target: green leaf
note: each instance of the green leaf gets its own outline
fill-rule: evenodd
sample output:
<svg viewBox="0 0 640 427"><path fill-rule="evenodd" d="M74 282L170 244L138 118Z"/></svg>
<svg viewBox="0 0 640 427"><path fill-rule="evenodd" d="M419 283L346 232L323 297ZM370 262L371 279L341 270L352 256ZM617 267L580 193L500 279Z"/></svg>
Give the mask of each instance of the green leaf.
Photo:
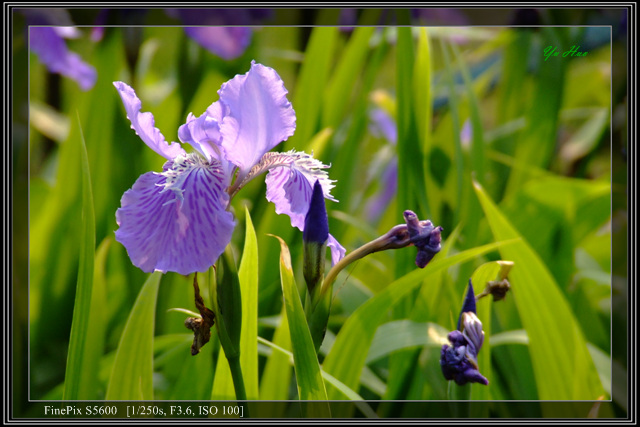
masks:
<svg viewBox="0 0 640 427"><path fill-rule="evenodd" d="M495 249L508 242L498 242L467 250L447 258L437 258L423 269L415 270L396 280L379 293L357 309L347 320L340 331L332 348L323 363L323 369L352 389L357 389L361 371L366 361L367 354L377 328L384 318L387 312L400 300L439 272L454 265L471 260ZM340 399L339 395L331 393L329 399Z"/></svg>
<svg viewBox="0 0 640 427"><path fill-rule="evenodd" d="M211 400L236 400L236 395L233 380L228 360L225 356L223 352L220 352L217 362L215 371L212 391L211 396Z"/></svg>
<svg viewBox="0 0 640 427"><path fill-rule="evenodd" d="M528 178L524 166L530 166L546 168L549 164L555 148L557 139L557 128L562 101L567 60L553 61L540 61L539 73L535 82L535 90L531 104L526 116L527 128L516 143L515 157L518 167L513 169L509 178L505 197L514 194ZM562 46L563 28L557 28L545 27L542 31L544 46Z"/></svg>
<svg viewBox="0 0 640 427"><path fill-rule="evenodd" d="M454 170L456 171L455 186L455 192L454 215L453 224L467 223L469 213L466 204L467 204L464 192L466 190L464 185L465 181L463 175L465 170L460 133L461 128L459 110L458 96L453 78L455 69L452 66L447 45L442 39L440 45L443 55L445 71L447 77L445 78L448 91L448 99L450 103L450 115L452 126L452 132L454 151Z"/></svg>
<svg viewBox="0 0 640 427"><path fill-rule="evenodd" d="M476 301L476 306L478 319L482 322L485 338L484 343L478 355L478 365L480 373L488 379L491 384L492 378L491 361L492 329L492 320L493 298L490 294ZM499 276L503 267L503 261L494 261L483 264L474 271L471 279L474 287L475 295L480 294L485 288L490 281L500 280ZM490 391L489 387L478 384L471 384L471 400L490 400ZM476 417L484 417L488 416L488 410L482 407L472 408L472 415ZM509 273L508 266L506 272Z"/></svg>
<svg viewBox="0 0 640 427"><path fill-rule="evenodd" d="M158 291L162 273L154 272L149 277L142 288L130 313L119 343L106 394L106 400L153 400L153 345L155 318L155 310Z"/></svg>
<svg viewBox="0 0 640 427"><path fill-rule="evenodd" d="M75 301L65 376L64 400L88 400L96 398L97 366L104 347L105 327L103 304L105 297L105 280L94 280L95 232L95 221L91 180L86 147L80 129L81 134L76 147L81 153L82 187L82 234L79 265ZM103 268L108 242L101 246L100 261ZM98 274L98 279L104 276Z"/></svg>
<svg viewBox="0 0 640 427"><path fill-rule="evenodd" d="M365 364L369 364L386 356L397 350L415 347L419 347L430 346L440 348L443 342L446 342L446 336L450 331L439 325L429 322L423 322L419 323L407 319L394 321L381 325L377 330L368 352Z"/></svg>
<svg viewBox="0 0 640 427"><path fill-rule="evenodd" d="M322 370L321 371L322 376L329 385L338 392L340 392L347 399L357 401L361 401L365 399L354 391L326 372ZM289 351L281 347L276 344L262 338L259 338L260 341L273 349L272 355L277 354L286 357L282 360L286 360L290 364L292 364L294 360L293 354ZM363 402L360 402L356 404L368 418L374 418L379 418L367 403Z"/></svg>
<svg viewBox="0 0 640 427"><path fill-rule="evenodd" d="M351 97L346 94L352 93L354 85L356 85L369 49L369 41L376 28L372 26L368 27L357 27L351 36L346 46L329 84L325 90L323 114L323 127L337 128L342 120Z"/></svg>
<svg viewBox="0 0 640 427"><path fill-rule="evenodd" d="M295 134L285 142L284 150L295 149L303 149L311 138L316 134L324 92L328 81L329 71L334 54L334 48L338 33L338 27L314 27L311 34L308 45L305 51L305 58L300 71L294 94L292 104L296 112L297 121Z"/></svg>
<svg viewBox="0 0 640 427"><path fill-rule="evenodd" d="M268 358L262 376L262 380L260 384L260 400L287 400L289 397L289 386L291 375L289 356L281 352L273 352ZM291 350L291 340L290 336L289 325L286 319L286 307L283 306L279 324L275 332L273 339L273 344L287 351Z"/></svg>
<svg viewBox="0 0 640 427"><path fill-rule="evenodd" d="M512 293L521 319L530 341L529 348L540 399L547 400L594 400L603 395L604 391L580 328L564 296L553 278L538 256L523 239L515 244L500 248L501 255L515 263L515 267L510 275ZM495 238L500 239L521 238L518 233L488 197L480 185L474 182L475 189Z"/></svg>
<svg viewBox="0 0 640 427"><path fill-rule="evenodd" d="M281 281L294 358L294 365L300 400L327 400L327 394L311 336L307 324L304 311L293 275L288 247L283 240L275 236L280 242L281 248L280 265ZM324 405L310 405L307 416L317 418L330 416L330 411L328 403Z"/></svg>
<svg viewBox="0 0 640 427"><path fill-rule="evenodd" d="M240 341L240 361L248 400L257 400L259 395L258 382L258 364L257 341L258 332L257 327L258 319L258 252L257 239L248 208L245 208L246 214L245 218L246 224L245 243L241 262L238 273L242 297L242 326Z"/></svg>

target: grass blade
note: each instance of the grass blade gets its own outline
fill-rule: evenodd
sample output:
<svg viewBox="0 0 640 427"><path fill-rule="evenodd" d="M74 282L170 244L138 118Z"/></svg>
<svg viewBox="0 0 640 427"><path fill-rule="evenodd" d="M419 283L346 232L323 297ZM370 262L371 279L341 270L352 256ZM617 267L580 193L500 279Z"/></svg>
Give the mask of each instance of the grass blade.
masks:
<svg viewBox="0 0 640 427"><path fill-rule="evenodd" d="M241 262L238 273L242 297L242 326L240 342L240 361L248 400L257 400L259 395L258 384L258 361L257 340L258 332L257 328L258 316L258 248L256 235L248 209L246 209L246 226L245 243Z"/></svg>
<svg viewBox="0 0 640 427"><path fill-rule="evenodd" d="M454 265L465 262L491 251L507 243L508 242L498 242L470 249L447 258L442 258L432 261L425 269L415 270L396 280L381 292L361 306L349 317L341 329L331 350L325 359L323 365L323 369L352 389L357 389L360 375L363 367L377 327L381 323L389 309L428 279L439 272ZM340 396L335 393L330 393L329 399L340 399Z"/></svg>
<svg viewBox="0 0 640 427"><path fill-rule="evenodd" d="M130 313L119 343L106 394L106 400L153 400L153 344L156 300L162 273L154 272L149 277L143 286Z"/></svg>
<svg viewBox="0 0 640 427"><path fill-rule="evenodd" d="M540 399L547 400L595 400L605 393L590 355L581 330L565 298L554 279L537 255L492 202L479 184L474 183L475 189L492 231L496 239L506 239L521 238L515 245L499 248L503 258L513 261L516 266L510 274L510 280L516 305L530 341L529 347ZM565 379L572 378L571 382Z"/></svg>
<svg viewBox="0 0 640 427"><path fill-rule="evenodd" d="M291 376L291 371L289 361L289 356L277 351L271 354L268 358L264 370L260 387L260 400L287 400L289 396L289 384ZM286 307L283 307L280 319L280 323L275 332L272 343L282 349L289 351L291 348L289 325L286 319Z"/></svg>
<svg viewBox="0 0 640 427"><path fill-rule="evenodd" d="M280 242L281 248L280 267L282 287L290 333L294 358L294 365L300 400L327 400L327 394L317 358L313 342L306 320L304 311L293 275L290 258L289 250L285 242L276 236ZM330 411L328 403L324 405L310 405L307 416L315 418L324 417L330 417Z"/></svg>
<svg viewBox="0 0 640 427"><path fill-rule="evenodd" d="M325 92L323 114L323 127L328 127L336 129L342 120L351 96L344 96L353 91L353 87L357 82L368 52L368 47L371 37L376 29L375 27L357 27L352 34L339 62L328 87Z"/></svg>
<svg viewBox="0 0 640 427"><path fill-rule="evenodd" d="M79 265L76 292L65 376L64 400L95 399L95 390L97 366L104 347L105 325L102 307L105 294L105 281L94 281L95 231L95 218L88 158L85 143L80 129L80 136L77 140L78 150L81 154L82 185L82 233Z"/></svg>
<svg viewBox="0 0 640 427"><path fill-rule="evenodd" d="M314 27L305 53L305 57L295 89L292 104L296 112L297 121L295 134L284 143L283 151L295 148L299 150L303 149L316 132L321 110L321 103L328 79L330 67L333 59L335 43L338 35L338 27ZM317 100L317 102L308 102L308 100Z"/></svg>

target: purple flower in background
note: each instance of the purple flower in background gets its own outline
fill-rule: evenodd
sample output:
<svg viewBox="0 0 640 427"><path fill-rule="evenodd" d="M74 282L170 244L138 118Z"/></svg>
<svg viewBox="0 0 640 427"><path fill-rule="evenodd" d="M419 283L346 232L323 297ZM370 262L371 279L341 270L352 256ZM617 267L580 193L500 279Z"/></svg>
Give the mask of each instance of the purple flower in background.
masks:
<svg viewBox="0 0 640 427"><path fill-rule="evenodd" d="M45 10L33 9L26 9L21 12L25 15L29 29L29 48L37 55L40 60L51 72L60 74L75 80L83 91L91 89L95 84L97 77L96 69L83 61L79 55L69 50L64 39L69 38L76 38L80 36L80 32L74 27L67 12L62 9L49 9Z"/></svg>
<svg viewBox="0 0 640 427"><path fill-rule="evenodd" d="M373 196L367 204L366 209L370 222L376 222L388 206L397 191L397 185L398 165L397 158L395 155L385 167L380 178L380 182L382 187L377 194ZM371 121L370 128L371 133L375 136L385 138L390 144L395 146L397 139L397 128L394 119L383 109L377 108L371 111L370 116Z"/></svg>
<svg viewBox="0 0 640 427"><path fill-rule="evenodd" d="M489 381L479 372L478 367L477 357L484 340L484 333L482 330L482 324L476 315L475 295L474 294L471 279L458 323L458 329L448 334L448 339L450 343L442 345L440 364L445 379L449 380L453 380L459 385L464 385L470 382L474 382L487 385Z"/></svg>
<svg viewBox="0 0 640 427"><path fill-rule="evenodd" d="M121 82L114 83L122 99L133 129L149 147L168 160L160 173L150 172L143 174L123 196L115 217L119 226L115 238L125 246L134 265L146 272L159 271L173 271L184 275L208 269L219 257L231 239L235 223L232 213L228 211L230 199L250 180L267 170L267 199L276 204L276 212L289 215L293 226L303 230L314 181L319 181L325 197L334 201L330 194L333 183L324 170L328 167L305 153L292 151L285 153L267 152L294 134L296 114L286 96L287 92L278 74L271 68L252 62L250 71L223 84L218 92L220 99L209 106L200 117L190 114L178 131L180 141L191 145L197 152L187 153L179 143L168 144L154 124L153 114L140 112L141 102L131 87ZM337 262L346 252L333 237L329 236L333 262Z"/></svg>
<svg viewBox="0 0 640 427"><path fill-rule="evenodd" d="M244 25L258 22L268 16L270 11L266 9L168 9L167 14L180 20L186 25L185 33L204 48L216 55L226 60L232 60L242 55L251 41L252 29Z"/></svg>

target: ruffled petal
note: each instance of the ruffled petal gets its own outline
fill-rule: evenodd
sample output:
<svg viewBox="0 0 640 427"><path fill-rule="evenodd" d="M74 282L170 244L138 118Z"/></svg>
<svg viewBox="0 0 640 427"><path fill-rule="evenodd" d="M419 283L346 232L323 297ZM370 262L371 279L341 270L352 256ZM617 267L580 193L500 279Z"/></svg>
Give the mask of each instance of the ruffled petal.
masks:
<svg viewBox="0 0 640 427"><path fill-rule="evenodd" d="M275 209L277 214L286 214L290 217L292 226L296 227L302 231L304 228L304 222L311 198L312 192L312 188L311 184L302 173L296 170L285 167L280 167L270 170L266 178L267 191L266 196L267 200L275 204Z"/></svg>
<svg viewBox="0 0 640 427"><path fill-rule="evenodd" d="M128 118L131 122L131 126L141 138L143 142L157 153L169 160L173 159L180 155L185 155L185 151L179 144L174 142L169 145L160 131L156 128L153 115L149 112L141 113L141 102L132 88L123 82L113 82L114 85L118 91L122 99Z"/></svg>
<svg viewBox="0 0 640 427"><path fill-rule="evenodd" d="M53 27L30 27L29 44L31 50L37 54L41 62L52 72L61 74L76 81L82 90L86 91L94 86L97 78L97 73L94 67L86 63L75 53L69 51L64 40Z"/></svg>
<svg viewBox="0 0 640 427"><path fill-rule="evenodd" d="M266 180L267 188L267 199L276 205L276 213L281 214L287 214L291 219L291 225L298 228L302 231L304 227L304 220L309 207L314 183L319 180L325 198L336 201L330 193L335 181L329 179L325 169L329 167L311 156L303 152L292 151L284 153L267 153L260 164L256 165L250 176L260 173L264 170L269 170Z"/></svg>
<svg viewBox="0 0 640 427"><path fill-rule="evenodd" d="M220 132L222 136L222 145L229 160L240 168L241 177L247 174L252 167L258 163L264 154L294 133L296 119L294 110L286 97L287 92L282 81L274 69L252 62L251 69L245 74L236 76L231 80L223 84L219 91L220 101L224 106L224 118L220 125Z"/></svg>
<svg viewBox="0 0 640 427"><path fill-rule="evenodd" d="M197 271L202 272L212 266L230 241L235 224L232 214L226 210L229 199L225 190L229 180L218 167L199 162L195 154L190 157L181 157L165 165L165 172L160 174L152 172L141 175L132 188L123 195L120 208L116 211L116 220L120 227L116 232L116 240L124 245L134 265L146 272L157 270L164 272L171 271L186 275Z"/></svg>

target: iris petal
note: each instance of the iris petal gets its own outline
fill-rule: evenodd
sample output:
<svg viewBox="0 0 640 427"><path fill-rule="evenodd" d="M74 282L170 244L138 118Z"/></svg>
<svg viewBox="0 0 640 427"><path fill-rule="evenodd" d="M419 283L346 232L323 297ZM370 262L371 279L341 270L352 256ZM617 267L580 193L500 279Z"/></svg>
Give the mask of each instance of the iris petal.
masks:
<svg viewBox="0 0 640 427"><path fill-rule="evenodd" d="M127 115L132 127L140 137L146 145L162 156L170 160L174 159L179 155L183 155L186 153L179 143L172 143L169 145L160 131L155 126L154 116L150 112L140 113L141 102L132 88L123 82L113 82L114 85L118 91L122 99Z"/></svg>
<svg viewBox="0 0 640 427"><path fill-rule="evenodd" d="M185 27L185 33L203 47L218 56L226 60L231 60L236 58L243 54L251 39L251 28L247 27L231 27L209 26L203 27Z"/></svg>
<svg viewBox="0 0 640 427"><path fill-rule="evenodd" d="M346 250L330 233L327 244L331 251L332 266L339 262L346 254Z"/></svg>
<svg viewBox="0 0 640 427"><path fill-rule="evenodd" d="M94 67L84 62L76 53L72 52L67 48L66 44L55 27L30 27L29 46L32 51L36 53L42 62L52 72L58 73L75 80L84 91L92 88L97 80L97 73Z"/></svg>
<svg viewBox="0 0 640 427"><path fill-rule="evenodd" d="M132 188L124 193L121 202L122 207L116 211L116 220L120 227L116 232L116 239L125 246L134 265L146 272L157 270L164 272L171 271L185 275L198 271L205 271L216 261L230 241L235 224L232 214L225 210L228 203L228 196L224 190L227 185L227 178L218 167L186 161L187 167L183 169L172 187L167 187L169 178L163 174L150 172L140 176ZM165 166L165 172L177 170L175 162L169 167ZM181 157L188 160L193 158Z"/></svg>
<svg viewBox="0 0 640 427"><path fill-rule="evenodd" d="M286 99L287 91L282 81L274 69L252 62L251 69L245 74L236 76L231 80L223 84L219 91L220 101L225 107L223 120L220 125L220 132L222 136L222 146L226 153L227 159L240 168L240 177L245 176L253 166L257 164L265 153L293 134L295 129L296 116L290 102Z"/></svg>
<svg viewBox="0 0 640 427"><path fill-rule="evenodd" d="M296 227L302 231L304 228L305 217L309 207L312 193L312 186L303 173L296 169L287 167L278 167L270 170L266 178L267 191L266 198L276 206L276 213L281 214L286 214L290 217L292 226Z"/></svg>

